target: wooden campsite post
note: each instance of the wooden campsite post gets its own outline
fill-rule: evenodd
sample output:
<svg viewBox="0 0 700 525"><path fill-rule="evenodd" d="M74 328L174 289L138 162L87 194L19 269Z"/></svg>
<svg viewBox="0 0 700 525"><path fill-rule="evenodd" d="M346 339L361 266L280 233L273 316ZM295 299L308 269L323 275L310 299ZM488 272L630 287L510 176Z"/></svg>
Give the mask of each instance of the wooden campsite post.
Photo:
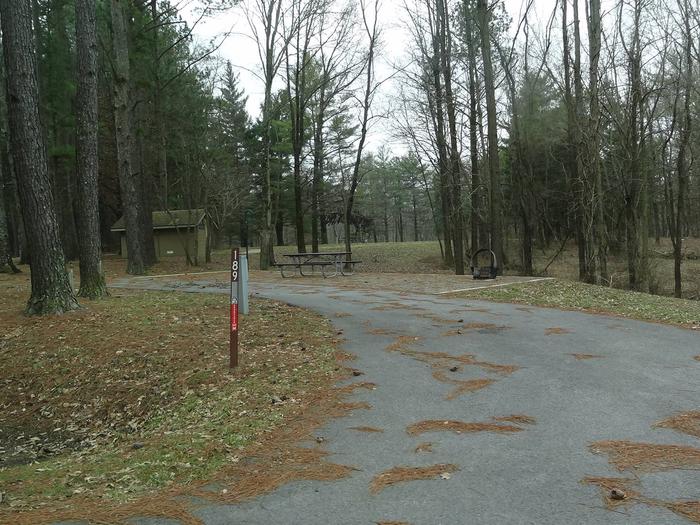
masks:
<svg viewBox="0 0 700 525"><path fill-rule="evenodd" d="M231 371L238 366L238 284L240 272L240 252L238 247L234 247L231 252L230 283L231 283L230 294L230 367Z"/></svg>

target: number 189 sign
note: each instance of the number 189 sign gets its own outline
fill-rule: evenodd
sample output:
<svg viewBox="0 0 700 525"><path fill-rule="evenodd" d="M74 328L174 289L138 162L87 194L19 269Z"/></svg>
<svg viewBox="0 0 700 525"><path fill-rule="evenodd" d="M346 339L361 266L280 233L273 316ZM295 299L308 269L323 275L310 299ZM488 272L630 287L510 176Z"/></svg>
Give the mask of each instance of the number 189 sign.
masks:
<svg viewBox="0 0 700 525"><path fill-rule="evenodd" d="M239 322L238 315L238 302L237 291L240 271L240 253L238 248L233 248L231 253L230 280L231 285L230 292L230 368L233 369L238 365L238 326Z"/></svg>

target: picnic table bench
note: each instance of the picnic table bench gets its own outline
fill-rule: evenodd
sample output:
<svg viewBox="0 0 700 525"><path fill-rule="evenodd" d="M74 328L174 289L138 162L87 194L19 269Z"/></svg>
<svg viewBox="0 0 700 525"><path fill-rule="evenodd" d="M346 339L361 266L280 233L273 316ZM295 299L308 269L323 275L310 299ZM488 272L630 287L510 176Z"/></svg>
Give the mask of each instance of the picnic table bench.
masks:
<svg viewBox="0 0 700 525"><path fill-rule="evenodd" d="M353 274L354 265L359 264L363 261L358 260L352 261L347 261L346 259L350 252L311 252L309 253L302 253L284 254L283 256L290 259L292 262L283 262L274 264L280 269L282 277L286 277L284 272L285 268L294 268L300 275L305 276L304 272L304 268L311 268L312 275L316 268L320 268L323 277L342 275L345 276ZM333 272L331 275L327 275L327 269L332 266Z"/></svg>

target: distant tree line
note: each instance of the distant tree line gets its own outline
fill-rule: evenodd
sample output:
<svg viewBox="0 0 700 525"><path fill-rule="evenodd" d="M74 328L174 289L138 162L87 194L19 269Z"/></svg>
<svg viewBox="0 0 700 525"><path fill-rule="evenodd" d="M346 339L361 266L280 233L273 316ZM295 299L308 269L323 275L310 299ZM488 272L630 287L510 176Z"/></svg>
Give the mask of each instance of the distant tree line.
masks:
<svg viewBox="0 0 700 525"><path fill-rule="evenodd" d="M534 250L576 242L580 280L610 284L609 256L625 256L630 289L653 290L650 243L670 236L673 248L676 296L681 296L685 237L700 235L700 183L696 167L699 61L696 38L700 17L697 0L629 0L603 15L599 0L559 0L544 22L534 23L533 0L525 0L518 19L512 20L499 0L407 0L401 17L410 37L406 60L389 75L377 73L384 51L381 0L299 0L198 1L195 20L185 23L175 1L163 0L0 0L5 83L0 112L0 175L0 270L17 271L12 256L32 265L32 294L27 311L39 313L69 310L78 306L65 271L65 260L80 259L81 296L98 298L106 293L100 260L116 218L125 217L129 274L142 274L156 261L151 211L205 208L213 247L239 240L260 244L260 268L274 265L274 245L285 243L289 231L298 251L319 250L333 230L350 253L353 241L369 242L438 239L444 263L462 275L475 249L490 247L503 268L534 274ZM212 15L225 16L229 9L241 9L258 49L258 77L263 95L258 117L250 119L235 67L216 56L225 34L201 45L194 38L198 25ZM406 153L395 157L386 147L367 151L368 137L380 121L404 144Z"/></svg>

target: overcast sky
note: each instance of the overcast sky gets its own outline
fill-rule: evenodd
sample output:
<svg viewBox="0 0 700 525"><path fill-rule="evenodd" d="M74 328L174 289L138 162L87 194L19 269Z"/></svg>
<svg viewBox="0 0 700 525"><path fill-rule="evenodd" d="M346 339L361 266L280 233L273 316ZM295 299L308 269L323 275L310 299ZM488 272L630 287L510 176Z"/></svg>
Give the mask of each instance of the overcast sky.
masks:
<svg viewBox="0 0 700 525"><path fill-rule="evenodd" d="M263 96L263 83L256 75L260 70L260 63L256 45L241 6L237 6L212 18L199 23L194 32L197 41L208 42L227 32L232 32L222 45L218 54L223 58L230 61L239 75L240 83L249 98L247 108L252 117L258 117ZM379 78L391 75L393 69L392 65L405 63L405 52L409 35L403 25L404 15L403 0L383 0L380 15L380 23L383 28L383 43L382 54L377 70ZM534 0L534 8L531 12L530 23L533 27L544 27L549 19L556 4L556 0ZM405 149L398 143L391 144L392 140L384 124L374 129L369 138L370 148L375 149L382 143L388 143L396 154ZM524 6L524 0L503 0L507 11L513 20L511 31L514 31ZM383 86L383 98L390 98L393 88L390 82ZM192 11L186 10L183 14L190 23L197 18Z"/></svg>

